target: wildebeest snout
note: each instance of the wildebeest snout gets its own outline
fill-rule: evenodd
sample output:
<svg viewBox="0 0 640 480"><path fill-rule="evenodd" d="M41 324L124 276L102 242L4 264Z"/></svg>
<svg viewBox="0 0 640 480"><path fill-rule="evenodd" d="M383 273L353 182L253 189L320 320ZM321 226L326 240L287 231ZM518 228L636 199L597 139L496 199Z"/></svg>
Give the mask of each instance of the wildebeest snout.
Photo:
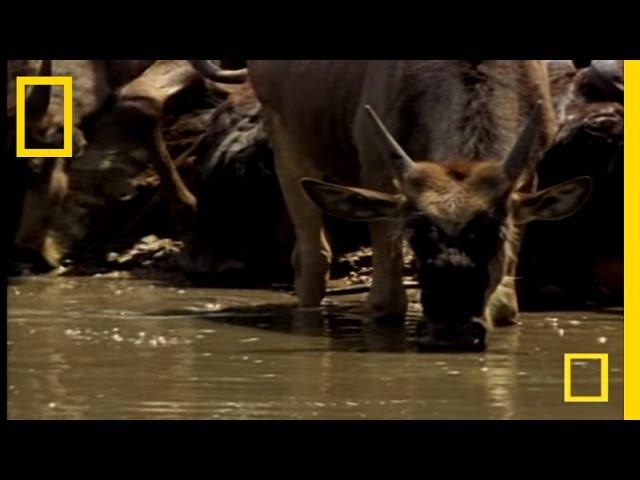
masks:
<svg viewBox="0 0 640 480"><path fill-rule="evenodd" d="M438 323L456 324L469 322L473 317L481 317L488 277L485 268L480 268L468 254L456 247L441 248L436 255L420 263L418 276L421 288L421 301L424 313L429 320Z"/></svg>
<svg viewBox="0 0 640 480"><path fill-rule="evenodd" d="M447 267L464 269L465 268L473 268L475 265L471 258L459 249L454 247L442 247L438 255L433 258L428 260L427 263L431 266L438 268L442 268Z"/></svg>

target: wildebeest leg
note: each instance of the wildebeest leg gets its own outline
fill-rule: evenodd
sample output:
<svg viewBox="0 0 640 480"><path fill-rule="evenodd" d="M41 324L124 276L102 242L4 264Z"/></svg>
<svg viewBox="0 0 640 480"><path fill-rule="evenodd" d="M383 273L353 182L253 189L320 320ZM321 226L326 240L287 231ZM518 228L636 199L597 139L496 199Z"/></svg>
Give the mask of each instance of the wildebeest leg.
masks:
<svg viewBox="0 0 640 480"><path fill-rule="evenodd" d="M128 231L135 227L139 221L143 218L150 208L155 207L160 199L160 192L157 192L142 208L133 219L128 222L124 229ZM200 135L184 152L183 151L173 164L176 168L181 166L190 164L193 160L195 158L191 155L193 152L204 138L204 135ZM194 211L197 206L197 202L194 206ZM171 157L167 160L171 161ZM191 194L188 190L187 193Z"/></svg>
<svg viewBox="0 0 640 480"><path fill-rule="evenodd" d="M515 324L518 313L518 304L515 284L515 280L517 265L517 258L523 233L521 229L515 227L505 246L506 250L506 255L504 272L504 276L493 293L488 300L485 309L485 319L491 326L507 326Z"/></svg>
<svg viewBox="0 0 640 480"><path fill-rule="evenodd" d="M373 250L373 266L372 287L368 298L371 317L375 319L404 318L407 307L407 296L402 281L403 264L402 237L396 226L392 222L382 221L370 222L369 227ZM362 182L365 188L381 191L393 192L394 188L389 179L379 180L379 172L372 172L362 171Z"/></svg>
<svg viewBox="0 0 640 480"><path fill-rule="evenodd" d="M519 309L515 283L519 253L526 225L517 225L509 224L504 254L504 267L502 271L502 276L494 292L487 300L483 317L489 326L510 326L516 323ZM534 192L537 186L537 175L532 174L518 189L523 192ZM545 137L545 141L549 141L550 135ZM551 131L551 127L547 130Z"/></svg>
<svg viewBox="0 0 640 480"><path fill-rule="evenodd" d="M304 308L319 306L325 293L331 259L331 250L324 233L321 210L309 200L304 193L300 181L301 177L311 177L320 178L317 172L312 169L311 162L304 159L304 155L297 150L275 114L266 114L267 127L270 131L274 150L276 171L283 194L286 206L295 229L296 239L292 259L295 275L295 289L300 306Z"/></svg>
<svg viewBox="0 0 640 480"><path fill-rule="evenodd" d="M69 187L68 166L68 160L64 158L43 158L41 170L37 176L37 181L26 190L24 198L21 215L15 238L15 246L26 251L34 252L51 268L57 267L62 257L63 252L53 233L56 220L62 211L64 201L68 194Z"/></svg>
<svg viewBox="0 0 640 480"><path fill-rule="evenodd" d="M485 319L494 326L507 326L515 324L518 314L518 303L515 284L518 257L525 229L525 225L511 225L506 245L506 255L504 269L504 276L495 291L488 300L485 309ZM538 142L533 154L535 158L541 158L543 152L551 146L557 130L556 116L551 107L552 103L545 100L541 118ZM536 190L538 181L535 171L523 178L523 182L516 188L519 192L532 192ZM549 94L542 89L538 93L541 99Z"/></svg>
<svg viewBox="0 0 640 480"><path fill-rule="evenodd" d="M160 189L167 201L175 221L181 226L186 220L192 219L196 212L197 204L197 200L185 185L168 151L162 135L159 123L154 129L153 133L153 137L158 157L156 165L160 179Z"/></svg>

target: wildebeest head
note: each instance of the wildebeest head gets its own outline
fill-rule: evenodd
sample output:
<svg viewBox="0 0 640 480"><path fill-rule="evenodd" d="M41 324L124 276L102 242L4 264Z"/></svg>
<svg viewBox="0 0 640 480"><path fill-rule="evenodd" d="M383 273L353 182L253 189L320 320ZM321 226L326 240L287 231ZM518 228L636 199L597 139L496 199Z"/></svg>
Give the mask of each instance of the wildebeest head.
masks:
<svg viewBox="0 0 640 480"><path fill-rule="evenodd" d="M439 164L432 162L415 162L399 145L372 109L367 105L368 116L375 127L378 142L387 156L399 193L393 194L332 184L308 178L302 180L303 187L310 198L323 210L335 216L351 220L394 220L406 237L416 259L424 314L431 323L443 325L467 325L473 318L482 318L489 296L494 292L505 273L506 263L518 253L509 251L509 236L517 234L515 226L537 219L544 220L562 219L577 211L590 195L592 181L587 177L582 177L533 193L520 193L517 188L530 169L531 150L536 139L541 112L539 106L534 109L509 155L501 161L462 161Z"/></svg>
<svg viewBox="0 0 640 480"><path fill-rule="evenodd" d="M52 228L56 218L61 212L63 202L68 192L67 158L16 158L15 136L10 132L8 147L12 163L18 208L14 228L14 244L20 261L26 261L38 270L47 270L58 265L61 255L60 249L52 233ZM51 86L44 85L30 87L25 100L25 143L27 148L36 149L59 149L63 147L64 124L62 112L50 107L52 91ZM73 126L74 155L78 154L86 143L81 131ZM38 71L38 76L50 76L52 69L51 60L43 60ZM15 105L8 105L8 125L15 125Z"/></svg>

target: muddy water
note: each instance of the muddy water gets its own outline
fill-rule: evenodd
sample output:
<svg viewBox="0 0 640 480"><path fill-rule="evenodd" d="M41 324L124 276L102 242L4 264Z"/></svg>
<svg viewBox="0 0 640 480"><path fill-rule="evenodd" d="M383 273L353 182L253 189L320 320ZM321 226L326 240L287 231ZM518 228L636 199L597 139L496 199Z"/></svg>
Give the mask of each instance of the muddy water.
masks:
<svg viewBox="0 0 640 480"><path fill-rule="evenodd" d="M218 290L168 287L144 281L100 278L38 278L11 281L8 291L8 415L10 419L468 419L622 418L623 319L621 313L540 313L523 315L521 326L491 331L485 353L447 354L417 353L412 342L416 316L412 315L404 328L381 328L362 321L360 297L337 297L320 313L301 314L290 308L294 301L288 294L275 292ZM609 353L609 403L563 403L563 353L592 352ZM585 360L573 364L574 394L596 395L599 389L598 365Z"/></svg>

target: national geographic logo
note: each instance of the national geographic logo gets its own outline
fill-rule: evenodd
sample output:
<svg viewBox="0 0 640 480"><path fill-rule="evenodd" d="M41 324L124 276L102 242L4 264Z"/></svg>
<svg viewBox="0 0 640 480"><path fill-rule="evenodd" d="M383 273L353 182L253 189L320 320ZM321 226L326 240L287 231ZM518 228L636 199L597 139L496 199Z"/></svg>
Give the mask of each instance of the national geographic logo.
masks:
<svg viewBox="0 0 640 480"><path fill-rule="evenodd" d="M591 403L608 402L608 354L602 353L566 353L564 356L564 401L568 403L571 402L587 402ZM575 360L600 361L600 395L573 395L572 390L572 362Z"/></svg>
<svg viewBox="0 0 640 480"><path fill-rule="evenodd" d="M66 157L72 157L73 110L72 101L73 95L72 76L18 76L16 80L16 157L34 157L38 158L53 157L57 158ZM63 119L64 121L63 148L59 149L31 149L26 147L25 125L26 121L25 115L26 107L25 109L26 87L29 85L36 86L40 85L63 86Z"/></svg>

